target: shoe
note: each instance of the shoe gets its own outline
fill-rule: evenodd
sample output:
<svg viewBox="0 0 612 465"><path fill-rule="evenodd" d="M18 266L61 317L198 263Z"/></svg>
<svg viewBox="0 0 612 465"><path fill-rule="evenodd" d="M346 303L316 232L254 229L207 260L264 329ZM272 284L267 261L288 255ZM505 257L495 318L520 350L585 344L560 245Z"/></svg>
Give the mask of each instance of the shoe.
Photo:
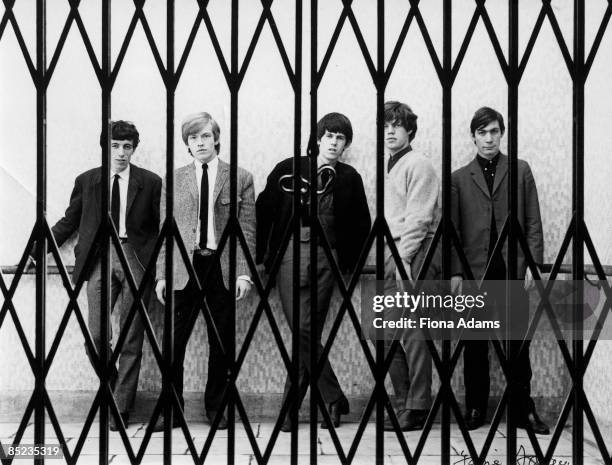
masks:
<svg viewBox="0 0 612 465"><path fill-rule="evenodd" d="M526 429L529 424L535 434L545 435L549 435L550 433L549 427L541 420L535 411L533 411L517 423L517 427L522 429Z"/></svg>
<svg viewBox="0 0 612 465"><path fill-rule="evenodd" d="M127 412L120 412L121 421L122 421L125 428L126 429L128 428L129 424L129 413ZM117 423L116 424L115 416L111 414L110 418L110 422L109 427L111 431L118 431L119 427Z"/></svg>
<svg viewBox="0 0 612 465"><path fill-rule="evenodd" d="M485 417L486 415L484 411L477 409L469 409L464 419L468 430L474 430L484 425L485 423Z"/></svg>
<svg viewBox="0 0 612 465"><path fill-rule="evenodd" d="M162 415L160 415L157 422L154 426L153 428L153 432L163 432L165 428L165 417ZM173 419L172 428L176 428L180 427L180 421L175 414L174 416L173 414Z"/></svg>
<svg viewBox="0 0 612 465"><path fill-rule="evenodd" d="M414 409L407 409L398 411L397 418L399 425L401 431L413 431L422 430L423 428L429 412L428 410ZM384 423L383 429L386 431L395 431L390 419L387 418Z"/></svg>
<svg viewBox="0 0 612 465"><path fill-rule="evenodd" d="M223 413L217 426L217 430L223 430L227 429L227 425L228 425L227 419ZM206 416L211 426L218 412L214 411L206 411Z"/></svg>
<svg viewBox="0 0 612 465"><path fill-rule="evenodd" d="M349 407L348 400L343 397L329 405L329 414L331 418L333 426L337 429L340 425L341 421L341 415L350 413ZM321 422L321 429L328 429L328 425L326 421Z"/></svg>

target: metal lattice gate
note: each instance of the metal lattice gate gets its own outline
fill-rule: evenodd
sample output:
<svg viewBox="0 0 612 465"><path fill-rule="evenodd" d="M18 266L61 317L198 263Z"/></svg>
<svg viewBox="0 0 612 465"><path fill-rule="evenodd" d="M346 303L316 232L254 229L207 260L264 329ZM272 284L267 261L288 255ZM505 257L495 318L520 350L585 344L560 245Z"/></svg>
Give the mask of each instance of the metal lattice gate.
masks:
<svg viewBox="0 0 612 465"><path fill-rule="evenodd" d="M383 463L384 449L383 420L386 411L397 429L397 437L408 463L418 463L436 416L441 412L441 463L450 464L450 422L456 419L474 464L485 461L504 411L512 408L509 392L505 391L481 451L476 449L463 420L450 383L463 346L443 342L440 352L432 342L429 346L441 384L417 447L411 451L400 429L383 383L393 354L385 355L384 346L377 342L374 352L362 337L358 314L351 301L372 246L376 254L376 279L383 279L383 250L386 239L393 245L384 214L383 108L386 88L409 30L419 28L442 89L442 218L422 272L423 277L436 246L442 247L443 276L450 279L450 256L458 241L450 215L451 135L452 89L478 22L483 21L508 89L509 214L495 249L508 243L508 279L516 278L517 251L523 250L536 279L540 279L517 219L518 90L524 72L543 24L549 21L573 84L573 140L572 219L546 285L537 284L543 298L530 329L532 335L544 311L553 319L547 297L571 243L573 280L584 279L585 245L607 297L601 322L612 304L612 293L584 221L584 134L585 84L612 13L610 0L590 51L585 48L585 0L574 0L573 49L567 46L549 0L542 0L540 12L522 57L519 52L519 0L507 1L509 45L507 61L487 11L486 0L475 0L473 17L454 61L452 50L452 0L442 0L443 50L438 55L419 9L420 0L406 0L411 4L397 43L385 44L385 1L377 1L377 55L370 55L350 0L342 0L342 13L319 66L318 1L310 0L310 37L303 36L304 1L295 0L293 67L272 13L272 0L261 0L263 9L244 59L240 64L238 42L239 0L231 1L231 55L224 56L205 0L197 0L198 12L184 50L175 56L175 11L183 2L167 1L165 66L149 27L144 10L145 0L134 0L135 11L114 66L111 59L110 0L102 0L102 54L99 62L79 12L80 0L67 0L71 8L57 46L48 60L46 20L47 10L54 2L36 0L36 57L30 56L13 11L15 0L3 0L5 11L0 22L0 40L7 28L12 27L36 89L37 220L9 288L3 275L0 280L4 300L0 314L0 327L9 316L13 320L35 379L35 387L13 442L18 445L33 414L35 427L34 442L44 444L46 418L50 421L60 443L66 442L44 384L71 314L75 314L90 352L96 352L77 300L84 282L71 283L47 221L47 90L71 28L78 28L100 87L102 102L100 110L102 128L110 121L112 90L137 24L141 23L166 90L166 174L174 171L175 92L199 28L206 26L230 94L230 220L219 242L219 248L230 247L230 292L234 292L237 248L244 251L260 299L242 347L228 355L233 362L223 403L229 407L228 463L234 463L236 421L243 423L257 463L268 463L285 414L297 420L297 403L282 405L269 445L260 449L235 383L260 320L266 314L283 361L294 382L298 376L298 339L293 337L291 350L285 347L268 301L274 280L261 281L237 219L238 118L240 89L264 26L268 23L294 93L294 158L299 159L302 143L302 91L308 87L311 133L316 128L319 87L343 27L352 27L376 92L377 122L376 157L376 218L354 274L345 283L314 210L311 261L316 262L318 243L327 251L343 301L320 359L327 358L343 318L348 315L376 383L349 449L344 450L333 427L329 430L341 463L352 463L369 419L376 418L376 462ZM138 311L145 324L145 329L162 376L162 390L140 448L134 451L123 428L120 434L132 464L142 462L155 422L161 413L168 419L178 401L172 378L173 349L172 330L165 331L161 346L156 340L142 297L147 281L137 287L119 243L117 230L110 217L109 194L102 196L102 211L106 212L95 241L101 248L103 285L102 340L107 340L110 310L110 247L116 247L136 301L113 353L104 346L92 361L101 384L73 453L65 446L66 462L76 464L96 413L100 415L99 463L107 463L109 455L109 417L119 415L110 386L110 368L116 361L130 323ZM571 387L547 450L542 449L533 431L527 431L539 463L550 463L563 430L572 412L573 464L583 464L584 417L591 427L605 463L612 461L583 388L583 377L597 342L597 332L587 344L576 339L570 348L561 337L558 344L571 376ZM36 275L36 331L34 348L29 345L12 300L25 269L28 253L38 243ZM47 251L55 257L69 303L47 355L46 326ZM167 176L166 219L147 270L152 270L161 247L166 247L166 275L171 277L173 249L178 247L192 277L196 275L173 219L174 180ZM310 463L317 463L317 415L319 411L328 422L330 418L313 375L310 379ZM215 421L201 451L197 449L181 412L180 422L194 462L205 462L220 419ZM507 463L517 463L516 425L509 419L507 434ZM109 132L103 137L102 173L103 191L109 193ZM292 234L299 235L300 224L295 217L270 272L274 278ZM512 376L512 362L499 340L493 344L506 378ZM172 286L169 278L163 327L174 328ZM170 420L164 433L164 462L171 461L172 438ZM303 48L310 47L310 81L303 85ZM291 434L291 463L297 463L297 430ZM311 367L316 376L323 368L312 349ZM300 262L294 261L294 286L298 283ZM207 323L213 324L206 305L200 309ZM299 299L294 300L294 321L299 321ZM390 44L393 51L387 64L384 51ZM299 258L299 241L293 241L294 255ZM296 190L293 207L298 210L300 199ZM316 205L316 192L311 190L312 204ZM306 386L299 392L295 386L294 394L304 395ZM394 249L395 262L404 268ZM297 183L300 164L295 162ZM87 263L95 259L92 249Z"/></svg>

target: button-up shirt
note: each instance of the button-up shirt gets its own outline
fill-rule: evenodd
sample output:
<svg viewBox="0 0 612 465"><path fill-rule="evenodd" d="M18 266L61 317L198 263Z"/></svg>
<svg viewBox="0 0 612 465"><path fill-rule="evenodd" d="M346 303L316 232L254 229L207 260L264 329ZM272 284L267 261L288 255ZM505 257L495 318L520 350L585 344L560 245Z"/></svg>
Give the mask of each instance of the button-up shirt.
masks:
<svg viewBox="0 0 612 465"><path fill-rule="evenodd" d="M481 168L490 194L492 194L495 175L496 171L496 167L499 159L499 153L489 160L477 154L477 160Z"/></svg>
<svg viewBox="0 0 612 465"><path fill-rule="evenodd" d="M389 173L393 167L401 158L412 150L412 149L410 145L406 147L394 154L390 155L387 165L387 173Z"/></svg>
<svg viewBox="0 0 612 465"><path fill-rule="evenodd" d="M119 175L118 181L119 185L120 200L118 233L121 238L127 238L126 217L127 195L128 191L130 172L130 165L128 164L127 168L119 173L115 173L111 172L109 188L110 186L111 198L112 196L112 190L115 174Z"/></svg>
<svg viewBox="0 0 612 465"><path fill-rule="evenodd" d="M489 160L479 155L475 156L481 168L490 194L492 197L497 164L500 157L499 153ZM501 254L496 254L496 255L489 269L488 279L504 279L506 271L505 266L505 262ZM497 229L494 209L492 206L488 251L488 258L490 258L498 238L498 231Z"/></svg>
<svg viewBox="0 0 612 465"><path fill-rule="evenodd" d="M216 180L218 168L218 158L215 156L212 160L207 163L208 167L208 224L207 243L206 248L216 251L217 247L215 236L214 211L214 200L213 196ZM203 165L199 160L194 159L194 165L196 169L196 175L198 198L198 213L200 210L200 196ZM200 227L200 222L198 221L196 229L196 242L195 247L199 249ZM237 279L245 280L251 284L253 284L249 276L245 275L237 276Z"/></svg>
<svg viewBox="0 0 612 465"><path fill-rule="evenodd" d="M207 241L206 248L216 251L217 245L215 238L214 211L214 200L213 195L215 183L217 175L218 165L218 158L215 156L212 160L207 163L208 167L208 220L207 224L208 228L207 233ZM200 198L203 164L198 160L194 158L194 163L196 170L196 175L198 198L198 213L200 210ZM200 223L198 220L196 232L196 247L199 248L200 230Z"/></svg>

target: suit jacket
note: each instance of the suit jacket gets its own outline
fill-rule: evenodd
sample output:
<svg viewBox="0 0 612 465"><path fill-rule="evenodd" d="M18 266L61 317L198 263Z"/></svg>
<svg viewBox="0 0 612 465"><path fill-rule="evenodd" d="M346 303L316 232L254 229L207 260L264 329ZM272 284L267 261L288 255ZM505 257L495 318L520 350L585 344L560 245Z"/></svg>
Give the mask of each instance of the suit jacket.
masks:
<svg viewBox="0 0 612 465"><path fill-rule="evenodd" d="M335 166L336 174L333 186L333 205L336 242L339 264L342 271L352 271L356 265L360 253L370 231L371 222L369 210L363 184L361 177L353 167L339 161ZM279 162L268 177L266 186L257 199L257 263L263 263L269 269L281 244L282 237L289 225L293 207L293 196L279 190L278 181L281 176L293 173L293 157ZM308 180L310 174L309 157L301 157L301 175Z"/></svg>
<svg viewBox="0 0 612 465"><path fill-rule="evenodd" d="M197 241L196 234L199 218L199 193L197 185L195 166L193 162L174 171L174 216L179 232L187 250L189 256L192 261ZM237 214L240 225L245 237L250 253L255 249L255 210L253 178L250 172L238 167L237 174ZM228 222L230 215L230 196L229 165L223 161L219 159L213 193L214 211L215 241L218 242ZM174 267L173 284L173 290L181 290L185 288L189 280L188 272L179 250L175 244L173 256ZM237 245L236 276L246 275L251 276L240 244ZM221 260L221 266L225 286L229 289L229 241L222 251ZM157 279L164 279L165 273L165 247L162 247L157 264ZM165 222L166 200L166 178L162 184L161 207L161 220Z"/></svg>
<svg viewBox="0 0 612 465"><path fill-rule="evenodd" d="M451 178L452 200L451 213L462 247L475 279L482 279L487 263L490 237L491 213L495 212L495 223L499 235L508 214L508 157L500 153L492 195L490 195L482 170L476 158L466 165L453 173ZM543 263L543 235L537 189L529 164L523 160L518 160L517 172L518 184L517 219L523 231L532 255L537 264ZM526 264L524 255L519 245L517 263L517 277L523 280L526 270ZM463 270L457 256L453 254L452 269L454 274L462 274ZM507 239L503 248L503 257L507 256Z"/></svg>
<svg viewBox="0 0 612 465"><path fill-rule="evenodd" d="M64 216L51 228L56 241L61 246L74 232L78 231L78 240L74 249L75 257L75 265L72 280L77 281L83 272L86 271L85 280L89 277L91 269L83 270L84 264L102 219L101 204L102 187L101 178L101 168L97 167L83 173L76 178L69 205ZM159 207L161 187L161 178L152 172L131 164L128 187L126 213L126 228L129 242L134 248L140 262L146 267L149 261L158 235L159 219ZM96 245L96 255L99 247Z"/></svg>

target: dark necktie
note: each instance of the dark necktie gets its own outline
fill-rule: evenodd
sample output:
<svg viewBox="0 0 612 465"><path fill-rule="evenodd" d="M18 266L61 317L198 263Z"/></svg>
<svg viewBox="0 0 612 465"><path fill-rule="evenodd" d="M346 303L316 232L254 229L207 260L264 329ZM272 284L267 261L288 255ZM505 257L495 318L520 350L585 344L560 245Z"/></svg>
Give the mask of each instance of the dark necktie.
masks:
<svg viewBox="0 0 612 465"><path fill-rule="evenodd" d="M199 245L201 249L205 249L207 246L208 213L208 175L207 171L208 165L206 164L202 164L201 192L200 193L200 238Z"/></svg>
<svg viewBox="0 0 612 465"><path fill-rule="evenodd" d="M112 188L111 205L111 216L116 227L118 232L120 228L119 222L120 214L120 199L119 180L119 175L115 174Z"/></svg>

